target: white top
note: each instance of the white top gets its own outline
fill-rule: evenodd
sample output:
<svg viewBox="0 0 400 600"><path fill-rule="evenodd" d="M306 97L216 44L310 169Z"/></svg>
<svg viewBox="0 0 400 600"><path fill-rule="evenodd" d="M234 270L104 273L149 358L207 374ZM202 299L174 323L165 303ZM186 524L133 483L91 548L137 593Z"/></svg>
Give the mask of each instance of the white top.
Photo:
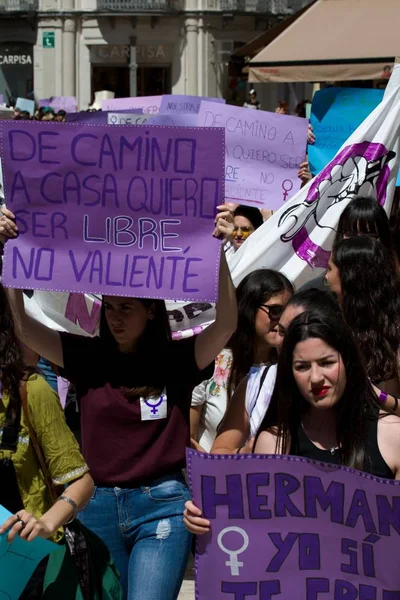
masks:
<svg viewBox="0 0 400 600"><path fill-rule="evenodd" d="M225 414L227 406L227 385L232 363L232 356L231 351L224 349L218 356L215 362L215 370L212 378L203 382L194 388L192 395L192 407L203 406L203 409L199 426L198 437L198 443L203 447L206 452L210 451L217 433L217 429L221 422Z"/></svg>
<svg viewBox="0 0 400 600"><path fill-rule="evenodd" d="M246 392L246 410L249 417L250 427L250 438L254 437L257 433L269 406L275 384L277 371L277 365L272 365L268 366L262 365L251 368L248 377L248 382ZM261 389L260 388L261 379L265 368L269 368Z"/></svg>

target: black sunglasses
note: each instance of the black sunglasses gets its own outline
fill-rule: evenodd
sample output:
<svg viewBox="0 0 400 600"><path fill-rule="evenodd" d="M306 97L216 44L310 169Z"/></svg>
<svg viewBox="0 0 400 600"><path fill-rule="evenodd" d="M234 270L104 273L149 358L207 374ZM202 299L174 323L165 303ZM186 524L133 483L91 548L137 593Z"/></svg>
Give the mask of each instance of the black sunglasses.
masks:
<svg viewBox="0 0 400 600"><path fill-rule="evenodd" d="M259 308L268 315L271 320L278 320L281 316L284 310L284 306L280 305L261 305Z"/></svg>

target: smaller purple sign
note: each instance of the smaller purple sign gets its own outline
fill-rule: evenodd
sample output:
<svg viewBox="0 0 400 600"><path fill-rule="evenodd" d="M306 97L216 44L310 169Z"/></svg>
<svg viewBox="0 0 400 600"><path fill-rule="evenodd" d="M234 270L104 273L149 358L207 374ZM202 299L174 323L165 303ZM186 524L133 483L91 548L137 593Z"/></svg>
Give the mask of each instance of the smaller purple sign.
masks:
<svg viewBox="0 0 400 600"><path fill-rule="evenodd" d="M159 114L161 115L152 116L148 118L147 124L150 125L177 126L190 127L197 127L197 115L185 114Z"/></svg>
<svg viewBox="0 0 400 600"><path fill-rule="evenodd" d="M97 111L83 111L75 113L67 113L66 118L66 122L77 122L82 124L84 123L101 124L105 125L110 123L108 123L110 113L106 111L99 110ZM124 114L142 114L142 111L139 109L133 109L129 111L123 111ZM116 110L113 114L120 114Z"/></svg>
<svg viewBox="0 0 400 600"><path fill-rule="evenodd" d="M217 298L217 278L219 262L220 244L212 235L217 205L223 202L223 165L224 131L219 129L166 127L122 126L114 127L92 124L25 122L4 122L0 123L1 138L0 143L6 203L15 214L20 236L7 244L3 269L3 283L10 287L140 297L215 302Z"/></svg>
<svg viewBox="0 0 400 600"><path fill-rule="evenodd" d="M400 598L400 571L398 567L398 551L400 540L400 482L377 478L359 471L291 456L245 455L213 455L187 450L188 474L193 500L211 524L211 533L197 537L196 570L196 600L245 600L252 598L260 600L394 600Z"/></svg>
<svg viewBox="0 0 400 600"><path fill-rule="evenodd" d="M260 208L278 209L300 189L301 182L297 175L301 163L305 160L307 139L308 121L302 118L263 111L259 111L208 102L202 102L198 119L199 126L225 127L226 146L225 151L225 165L226 201L239 204L246 204Z"/></svg>
<svg viewBox="0 0 400 600"><path fill-rule="evenodd" d="M180 95L163 95L160 110L160 114L198 114L200 110L201 102L211 102L224 104L226 103L225 99L219 98L214 98Z"/></svg>
<svg viewBox="0 0 400 600"><path fill-rule="evenodd" d="M56 113L60 110L64 110L68 113L73 113L77 112L77 102L75 97L65 96L67 97L52 97L47 99L43 99L39 100L39 107L51 107Z"/></svg>
<svg viewBox="0 0 400 600"><path fill-rule="evenodd" d="M108 115L107 123L110 125L141 125L145 124L150 125L175 126L197 127L197 115L182 114L174 115L176 114L164 115L160 114L158 115L142 114L138 116L130 114L134 111L126 112L109 112L104 114Z"/></svg>
<svg viewBox="0 0 400 600"><path fill-rule="evenodd" d="M107 99L103 100L102 107L103 111L113 111L124 110L137 109L137 108L142 110L144 114L159 114L162 97L160 94L160 96L142 97L120 98Z"/></svg>

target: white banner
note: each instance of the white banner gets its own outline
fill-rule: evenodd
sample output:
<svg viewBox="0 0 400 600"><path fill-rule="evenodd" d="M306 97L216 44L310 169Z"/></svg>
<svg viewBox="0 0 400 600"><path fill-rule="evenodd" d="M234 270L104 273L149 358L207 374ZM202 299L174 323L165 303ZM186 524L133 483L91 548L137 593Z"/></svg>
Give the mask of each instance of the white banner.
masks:
<svg viewBox="0 0 400 600"><path fill-rule="evenodd" d="M304 187L248 238L244 244L230 259L230 266L234 282L237 286L245 275L259 268L271 268L282 272L298 287L323 272L327 265L340 215L351 199L357 196L374 197L390 213L399 165L400 105L400 65L396 65L384 97L381 103L349 138L326 168Z"/></svg>

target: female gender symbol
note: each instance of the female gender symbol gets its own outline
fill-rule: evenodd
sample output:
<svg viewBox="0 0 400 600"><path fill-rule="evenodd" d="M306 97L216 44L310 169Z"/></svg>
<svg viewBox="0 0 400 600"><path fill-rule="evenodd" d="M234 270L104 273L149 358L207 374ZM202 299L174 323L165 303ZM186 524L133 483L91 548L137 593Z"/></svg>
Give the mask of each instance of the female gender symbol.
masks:
<svg viewBox="0 0 400 600"><path fill-rule="evenodd" d="M157 407L161 405L165 398L163 394L162 393L159 399L154 399L157 401L154 404L150 402L150 400L151 398L147 400L145 400L145 404L151 408L151 411L154 415L158 413L158 409Z"/></svg>
<svg viewBox="0 0 400 600"><path fill-rule="evenodd" d="M286 201L287 197L289 193L293 188L293 182L290 180L286 179L282 182L282 186L281 186L284 191L283 196L283 201ZM286 183L286 187L285 185ZM290 184L290 188L289 186Z"/></svg>
<svg viewBox="0 0 400 600"><path fill-rule="evenodd" d="M237 556L242 553L246 550L249 544L249 538L247 532L241 528L235 526L231 526L223 529L219 534L217 540L218 545L222 551L228 554L230 560L225 562L225 565L231 568L231 576L239 576L239 567L243 567L244 563L238 560ZM229 550L222 544L222 540L225 534L230 532L234 532L238 533L242 536L243 540L242 547L237 550Z"/></svg>

